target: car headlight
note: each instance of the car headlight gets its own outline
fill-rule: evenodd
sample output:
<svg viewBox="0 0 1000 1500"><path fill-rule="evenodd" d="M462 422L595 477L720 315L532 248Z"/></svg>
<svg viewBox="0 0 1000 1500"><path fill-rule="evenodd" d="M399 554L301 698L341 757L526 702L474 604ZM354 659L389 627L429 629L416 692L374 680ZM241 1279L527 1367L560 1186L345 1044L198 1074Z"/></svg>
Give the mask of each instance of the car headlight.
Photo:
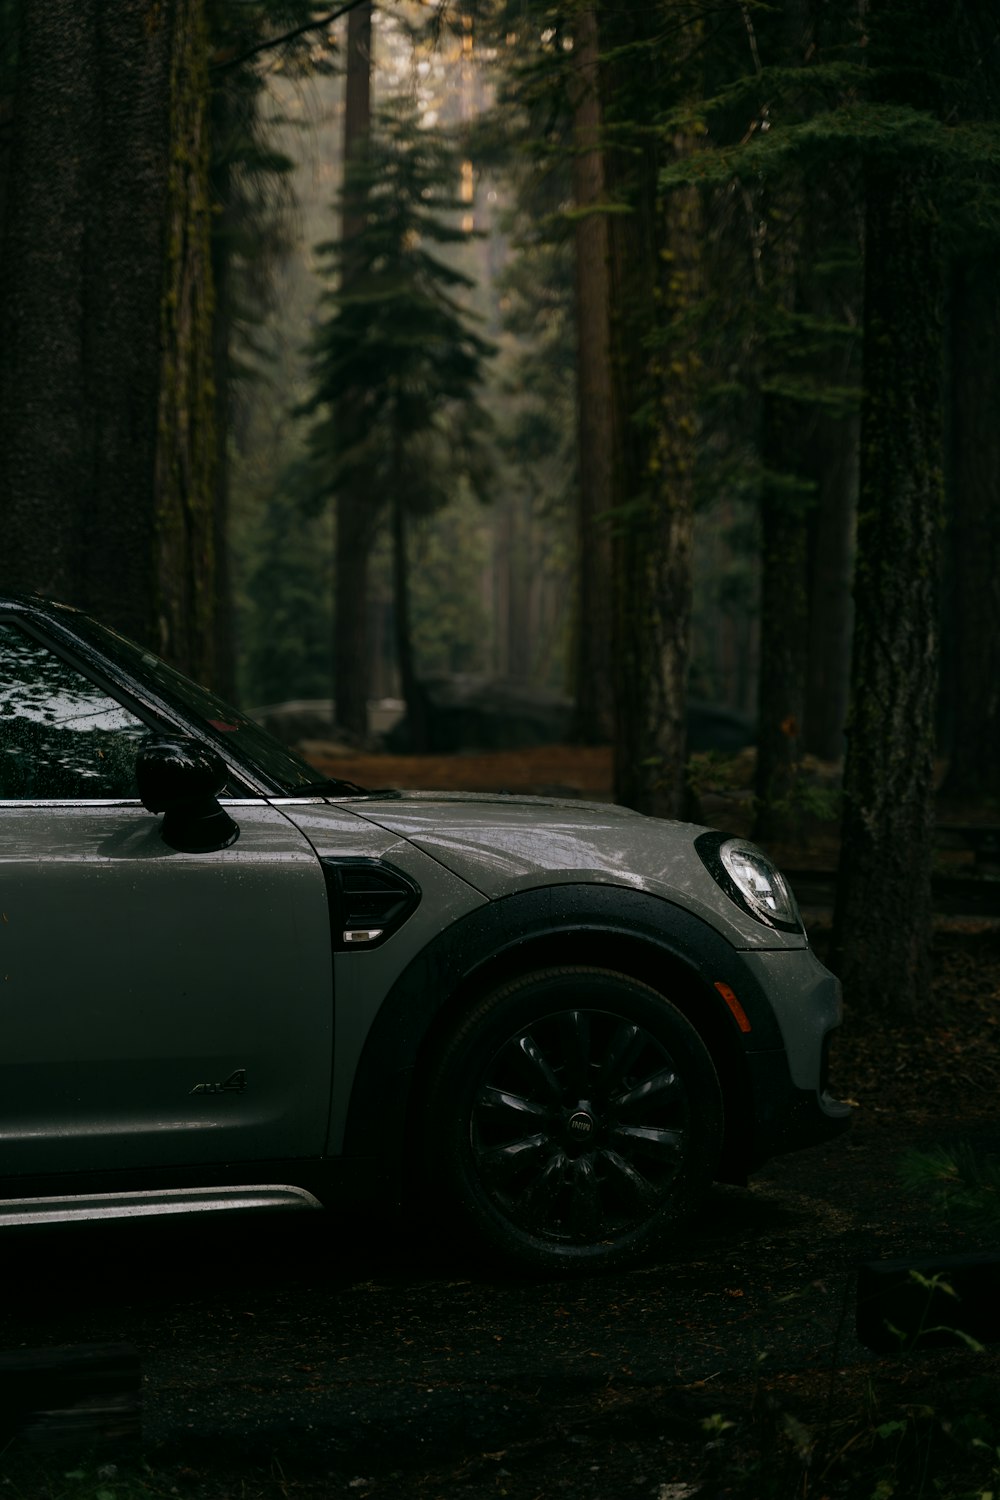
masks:
<svg viewBox="0 0 1000 1500"><path fill-rule="evenodd" d="M748 841L710 832L697 838L695 847L712 876L732 900L750 915L770 927L789 932L803 932L802 920L794 895L784 877L764 852Z"/></svg>

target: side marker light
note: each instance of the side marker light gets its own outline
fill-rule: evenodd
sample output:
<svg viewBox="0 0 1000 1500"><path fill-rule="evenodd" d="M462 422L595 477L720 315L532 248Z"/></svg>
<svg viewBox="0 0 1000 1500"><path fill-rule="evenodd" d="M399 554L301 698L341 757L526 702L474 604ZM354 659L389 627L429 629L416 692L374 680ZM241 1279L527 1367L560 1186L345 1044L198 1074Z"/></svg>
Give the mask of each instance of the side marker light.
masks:
<svg viewBox="0 0 1000 1500"><path fill-rule="evenodd" d="M725 1002L735 1019L741 1031L746 1034L751 1031L751 1022L732 989L725 982L717 981L714 986Z"/></svg>

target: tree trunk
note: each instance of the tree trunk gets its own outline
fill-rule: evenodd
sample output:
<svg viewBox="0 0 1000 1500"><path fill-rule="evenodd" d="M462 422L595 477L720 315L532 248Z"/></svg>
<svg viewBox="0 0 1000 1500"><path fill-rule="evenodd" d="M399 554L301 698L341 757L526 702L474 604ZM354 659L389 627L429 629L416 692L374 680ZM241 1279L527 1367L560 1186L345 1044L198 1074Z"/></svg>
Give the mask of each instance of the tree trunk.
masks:
<svg viewBox="0 0 1000 1500"><path fill-rule="evenodd" d="M231 345L234 317L231 258L235 231L232 197L232 172L229 156L229 133L235 128L230 97L224 86L215 89L211 98L211 128L214 147L211 183L214 219L211 240L214 305L212 353L213 367L215 453L213 522L214 596L214 679L211 685L224 697L234 701L236 694L235 613L232 586L229 528L230 504L230 474L229 451L231 415Z"/></svg>
<svg viewBox="0 0 1000 1500"><path fill-rule="evenodd" d="M158 645L156 539L153 491L161 365L159 344L170 126L169 93L171 28L169 11L151 12L146 0L24 0L0 287L0 511L3 529L0 575L6 588L47 594L89 609L149 646Z"/></svg>
<svg viewBox="0 0 1000 1500"><path fill-rule="evenodd" d="M860 416L853 402L848 399L837 410L820 407L813 418L803 469L815 485L816 502L808 518L808 617L804 733L804 749L824 760L837 760L844 755L853 623L852 580L860 450ZM825 360L824 377L830 384L854 391L861 387L861 340L846 330L860 326L863 295L861 272L863 260L860 184L852 171L809 190L813 209L807 216L803 260L807 276L804 288L804 305L817 319L842 325L846 334ZM825 258L843 262L837 272L820 279L810 270ZM840 255L828 255L834 238L842 244Z"/></svg>
<svg viewBox="0 0 1000 1500"><path fill-rule="evenodd" d="M788 836L797 826L797 813L791 804L799 759L805 688L807 610L806 585L806 499L797 485L798 434L803 418L802 406L785 396L768 393L764 397L762 453L765 472L761 497L761 620L754 837L766 841Z"/></svg>
<svg viewBox="0 0 1000 1500"><path fill-rule="evenodd" d="M698 295L702 231L700 194L686 186L662 195L659 177L667 159L692 149L685 134L665 143L657 126L664 105L679 98L687 56L698 32L670 1L659 7L606 7L599 11L601 53L614 58L601 79L603 106L615 148L605 153L606 190L615 210L609 217L614 459L612 642L615 698L614 783L618 802L658 816L679 816L686 801L686 682L689 657L692 586L693 482L696 441L695 393L697 358L689 330L691 309ZM660 47L666 33L676 47L668 61Z"/></svg>
<svg viewBox="0 0 1000 1500"><path fill-rule="evenodd" d="M868 183L861 481L855 585L856 619L842 825L842 851L835 912L834 957L849 1001L860 1009L914 1017L929 1004L931 814L937 662L939 553L942 513L940 391L942 367L942 256L922 180L871 170Z"/></svg>
<svg viewBox="0 0 1000 1500"><path fill-rule="evenodd" d="M0 0L0 243L2 243L10 154L11 128L14 116L14 91L19 23L19 7L16 0Z"/></svg>
<svg viewBox="0 0 1000 1500"><path fill-rule="evenodd" d="M393 588L396 657L400 680L401 695L406 705L406 723L409 736L410 753L424 753L428 746L427 718L422 690L417 676L413 649L409 583L407 533L403 480L401 476L393 486L392 500Z"/></svg>
<svg viewBox="0 0 1000 1500"><path fill-rule="evenodd" d="M373 498L362 487L341 489L336 498L336 549L334 591L334 693L338 728L363 741L368 733L367 705L369 676L368 603L368 565L376 530L372 516ZM348 14L343 170L366 149L371 126L372 0L365 0ZM345 255L342 274L346 284L351 276L349 246L363 224L364 206L345 199L342 227ZM359 419L345 400L334 414L334 420L354 426Z"/></svg>
<svg viewBox="0 0 1000 1500"><path fill-rule="evenodd" d="M802 808L796 805L796 788L802 751L811 643L819 660L820 633L810 642L809 537L817 525L817 512L830 493L815 448L825 417L809 399L810 390L833 378L826 349L819 353L804 337L805 352L790 352L787 336L779 335L776 351L765 343L771 382L801 384L802 396L772 387L763 395L761 519L762 523L760 663L754 836L765 841L798 835ZM772 196L762 256L776 308L787 315L812 315L817 321L833 317L827 284L815 271L832 236L842 234L841 217L831 205L827 186L796 170ZM788 0L783 10L783 44L788 65L801 69L816 55L817 18L812 0ZM807 115L810 106L804 96L794 106L797 115ZM823 599L830 612L838 600L832 594Z"/></svg>
<svg viewBox="0 0 1000 1500"><path fill-rule="evenodd" d="M155 490L158 539L158 605L160 654L195 677L211 682L215 677L216 518L216 429L211 229L208 37L204 0L174 0L174 28L170 74L171 152L166 225L166 269L161 316L161 369Z"/></svg>
<svg viewBox="0 0 1000 1500"><path fill-rule="evenodd" d="M809 567L807 663L804 720L804 749L823 760L836 761L844 754L844 730L847 712L853 615L851 581L859 454L859 422L856 414L835 415L819 414L814 431L812 472L817 486L817 503L809 518Z"/></svg>
<svg viewBox="0 0 1000 1500"><path fill-rule="evenodd" d="M575 257L576 290L578 446L579 464L577 530L578 578L574 684L574 738L581 743L607 743L612 739L614 718L611 609L611 541L610 514L613 502L613 459L614 441L610 325L610 254L601 133L598 24L594 8L588 4L578 13L573 58Z"/></svg>
<svg viewBox="0 0 1000 1500"><path fill-rule="evenodd" d="M359 741L366 739L368 730L367 714L369 642L367 614L369 561L376 531L374 505L365 502L365 497L343 492L337 498L334 576L334 680L336 699L336 720L338 728Z"/></svg>
<svg viewBox="0 0 1000 1500"><path fill-rule="evenodd" d="M659 240L643 232L655 215L655 163L645 185L648 195L634 219L617 218L612 231L621 355L617 364L619 427L617 519L614 540L614 611L615 715L614 776L616 800L640 811L669 818L681 815L685 807L686 683L690 649L695 425L692 390L696 358L689 340L669 325L697 296L700 203L696 189L675 190L658 222L668 249L658 261ZM657 351L651 369L647 345L648 323L636 316L637 310L656 306L664 308L662 335L669 347ZM653 418L639 423L635 409L636 392L652 390Z"/></svg>
<svg viewBox="0 0 1000 1500"><path fill-rule="evenodd" d="M1000 473L1000 423L996 418L1000 389L1000 295L995 256L958 262L952 282L951 323L951 479L953 494L952 565L952 746L946 786L950 795L969 798L1000 795L1000 521L997 511L997 486Z"/></svg>
<svg viewBox="0 0 1000 1500"><path fill-rule="evenodd" d="M207 260L206 50L201 0L180 0L152 11L146 1L25 0L0 289L0 511L5 535L0 570L5 587L49 594L86 608L189 670L209 671L212 597L211 546L204 533L213 441L210 357L211 278Z"/></svg>

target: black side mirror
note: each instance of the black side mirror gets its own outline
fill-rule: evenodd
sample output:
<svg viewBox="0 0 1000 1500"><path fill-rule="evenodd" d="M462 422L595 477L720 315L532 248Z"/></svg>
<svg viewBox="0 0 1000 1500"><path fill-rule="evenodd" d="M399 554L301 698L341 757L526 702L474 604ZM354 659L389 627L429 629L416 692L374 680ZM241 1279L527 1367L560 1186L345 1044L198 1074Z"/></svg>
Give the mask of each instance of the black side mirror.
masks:
<svg viewBox="0 0 1000 1500"><path fill-rule="evenodd" d="M136 757L136 781L142 804L152 813L165 813L160 835L170 847L183 852L210 852L230 846L239 837L239 827L216 800L227 779L227 766L218 753L195 738L178 733L148 736L142 743Z"/></svg>

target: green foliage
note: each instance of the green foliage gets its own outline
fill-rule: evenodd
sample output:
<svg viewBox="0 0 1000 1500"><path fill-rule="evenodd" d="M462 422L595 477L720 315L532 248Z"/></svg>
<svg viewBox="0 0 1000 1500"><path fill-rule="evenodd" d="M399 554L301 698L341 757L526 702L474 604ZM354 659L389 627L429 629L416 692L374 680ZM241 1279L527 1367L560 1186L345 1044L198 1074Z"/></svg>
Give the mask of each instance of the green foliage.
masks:
<svg viewBox="0 0 1000 1500"><path fill-rule="evenodd" d="M742 801L753 772L746 754L711 750L697 753L689 758L686 768L686 781L693 795L700 800L706 794Z"/></svg>
<svg viewBox="0 0 1000 1500"><path fill-rule="evenodd" d="M802 767L798 763L787 792L770 804L773 811L778 814L791 837L804 837L808 827L812 822L833 823L838 820L841 809L841 794L839 788L819 785L809 780Z"/></svg>
<svg viewBox="0 0 1000 1500"><path fill-rule="evenodd" d="M922 1340L937 1334L945 1334L961 1343L972 1352L983 1353L983 1346L973 1337L961 1329L950 1324L930 1323L928 1319L935 1299L938 1295L958 1301L958 1293L940 1272L928 1278L912 1267L909 1272L909 1278L926 1296L923 1316L913 1331L903 1331L887 1321L886 1326L891 1334L898 1339L901 1351L909 1350L920 1345Z"/></svg>
<svg viewBox="0 0 1000 1500"><path fill-rule="evenodd" d="M454 151L440 133L421 126L413 105L397 100L378 115L367 150L350 166L343 200L363 210L363 227L349 243L327 242L317 248L327 267L328 283L322 301L326 314L312 344L313 394L300 410L318 418L312 430L312 445L321 485L313 500L318 504L344 486L366 494L375 507L384 504L405 480L405 505L413 514L429 514L452 497L459 474L466 474L474 488L484 492L487 478L483 442L489 423L478 397L483 365L494 347L475 330L473 317L460 300L474 283L436 250L466 245L471 235L455 221L462 206L455 192L457 166Z"/></svg>
<svg viewBox="0 0 1000 1500"><path fill-rule="evenodd" d="M219 341L226 349L226 366L215 377L226 379L233 393L258 374L267 357L258 338L262 320L274 300L274 270L290 239L292 158L274 146L274 131L282 122L267 105L265 66L258 57L244 57L270 35L283 33L309 18L313 8L306 0L253 0L235 7L230 0L210 0L209 15L213 53L211 117L212 144L213 266L216 282ZM304 66L306 43L302 38L281 51L285 69Z"/></svg>
<svg viewBox="0 0 1000 1500"><path fill-rule="evenodd" d="M240 699L251 706L280 701L290 698L324 698L330 695L330 649L332 625L328 582L332 565L332 534L326 518L303 519L296 496L297 474L294 465L277 476L277 482L260 497L256 523L242 543L250 561L240 601L244 618Z"/></svg>
<svg viewBox="0 0 1000 1500"><path fill-rule="evenodd" d="M1000 1158L976 1152L965 1142L952 1149L937 1147L925 1152L910 1151L903 1157L900 1170L903 1181L910 1190L927 1198L936 1211L963 1222L991 1228L1000 1228Z"/></svg>
<svg viewBox="0 0 1000 1500"><path fill-rule="evenodd" d="M237 630L239 702L247 707L294 698L329 698L332 631L330 587L333 548L332 527L328 515L305 516L304 497L316 488L302 424L290 421L284 409L285 393L301 373L275 340L274 353L257 380L246 386L241 424L247 436L232 452L233 513L232 552Z"/></svg>
<svg viewBox="0 0 1000 1500"><path fill-rule="evenodd" d="M43 1496L48 1500L153 1500L166 1492L160 1477L141 1461L99 1462L87 1454L74 1466L69 1466L65 1458L28 1451L20 1454L16 1449L5 1456L3 1485L11 1500L37 1500Z"/></svg>
<svg viewBox="0 0 1000 1500"><path fill-rule="evenodd" d="M883 169L918 171L928 178L928 207L943 220L957 245L971 232L1000 229L1000 124L997 115L999 69L994 8L980 0L963 7L927 7L900 0L886 0L867 15L864 32L843 27L839 35L819 35L804 64L785 56L783 40L764 20L755 67L721 79L699 106L709 137L704 148L689 159L669 163L660 175L664 188L692 182L719 188L739 182L751 190L786 183L794 172L848 174L860 160ZM665 129L681 129L689 116L688 110L673 110L664 120Z"/></svg>
<svg viewBox="0 0 1000 1500"><path fill-rule="evenodd" d="M480 583L490 564L491 538L483 510L465 486L454 502L439 514L421 521L413 530L411 550L413 637L414 650L424 674L486 672L489 663L486 648L490 635L491 624Z"/></svg>

